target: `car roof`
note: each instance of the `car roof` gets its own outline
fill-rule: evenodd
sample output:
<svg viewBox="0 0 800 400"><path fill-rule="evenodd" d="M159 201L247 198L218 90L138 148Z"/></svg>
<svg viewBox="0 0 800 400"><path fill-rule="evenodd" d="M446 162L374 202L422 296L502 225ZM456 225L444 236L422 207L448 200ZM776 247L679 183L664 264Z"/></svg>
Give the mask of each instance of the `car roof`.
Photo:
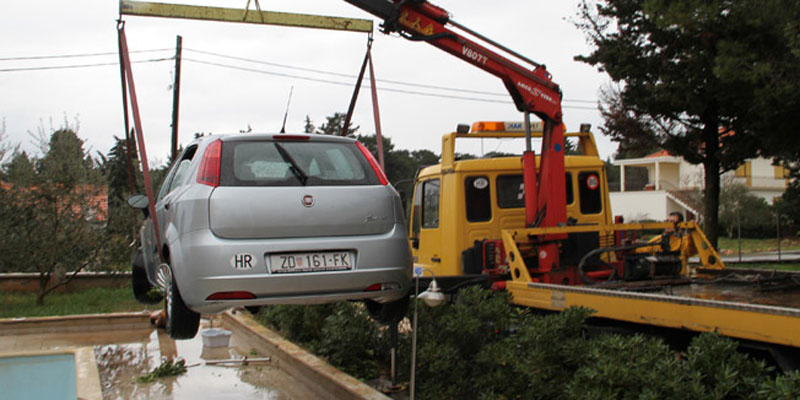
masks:
<svg viewBox="0 0 800 400"><path fill-rule="evenodd" d="M202 143L220 139L225 142L230 141L244 141L271 140L276 137L286 136L287 137L307 137L311 141L347 142L351 143L356 141L354 138L330 135L319 134L295 133L284 134L280 133L230 133L228 134L216 134L205 136L198 138L192 142Z"/></svg>

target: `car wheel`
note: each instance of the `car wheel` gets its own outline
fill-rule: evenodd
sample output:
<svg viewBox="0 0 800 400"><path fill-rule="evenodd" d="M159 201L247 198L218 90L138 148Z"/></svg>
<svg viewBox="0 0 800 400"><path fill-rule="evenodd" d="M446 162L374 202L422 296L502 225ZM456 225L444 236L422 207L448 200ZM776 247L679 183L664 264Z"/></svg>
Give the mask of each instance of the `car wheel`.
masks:
<svg viewBox="0 0 800 400"><path fill-rule="evenodd" d="M193 311L187 307L182 299L174 277L171 278L166 286L165 303L166 325L166 331L172 339L191 339L196 335L199 328L200 314Z"/></svg>
<svg viewBox="0 0 800 400"><path fill-rule="evenodd" d="M387 325L399 322L406 316L409 304L409 296L405 296L400 299L392 302L384 303L379 303L372 300L365 300L365 306L370 316L378 323Z"/></svg>
<svg viewBox="0 0 800 400"><path fill-rule="evenodd" d="M163 294L158 290L149 282L144 265L143 255L140 248L136 253L132 265L132 271L131 275L132 279L132 287L135 298L141 303L146 304L158 304L163 298Z"/></svg>

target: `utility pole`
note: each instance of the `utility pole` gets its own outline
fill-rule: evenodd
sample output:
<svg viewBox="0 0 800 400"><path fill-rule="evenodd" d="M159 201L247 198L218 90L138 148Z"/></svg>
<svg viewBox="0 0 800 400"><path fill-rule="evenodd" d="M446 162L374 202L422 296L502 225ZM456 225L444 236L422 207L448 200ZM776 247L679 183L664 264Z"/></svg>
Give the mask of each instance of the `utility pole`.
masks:
<svg viewBox="0 0 800 400"><path fill-rule="evenodd" d="M181 66L182 44L182 37L178 34L176 44L175 67L175 78L173 86L173 106L172 121L171 128L172 126L171 147L171 160L173 161L177 158L178 146L177 148L178 138L179 103L180 97L180 78Z"/></svg>

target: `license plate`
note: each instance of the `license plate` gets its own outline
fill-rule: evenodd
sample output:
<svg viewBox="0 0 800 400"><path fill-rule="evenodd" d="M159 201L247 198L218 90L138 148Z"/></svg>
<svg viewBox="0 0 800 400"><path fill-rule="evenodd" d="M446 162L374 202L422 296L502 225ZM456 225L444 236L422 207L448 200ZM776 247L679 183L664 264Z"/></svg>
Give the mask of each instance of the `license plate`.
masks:
<svg viewBox="0 0 800 400"><path fill-rule="evenodd" d="M270 254L269 259L270 271L273 273L292 273L351 270L353 258L351 252L343 251L330 251L328 252L294 253L288 253Z"/></svg>

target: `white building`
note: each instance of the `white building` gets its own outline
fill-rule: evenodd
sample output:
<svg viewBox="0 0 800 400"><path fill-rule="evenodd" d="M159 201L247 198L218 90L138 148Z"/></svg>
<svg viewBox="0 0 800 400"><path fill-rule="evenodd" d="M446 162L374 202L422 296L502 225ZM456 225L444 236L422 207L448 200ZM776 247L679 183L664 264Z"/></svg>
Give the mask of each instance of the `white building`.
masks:
<svg viewBox="0 0 800 400"><path fill-rule="evenodd" d="M704 183L704 171L702 165L694 165L663 150L642 158L614 160L613 164L620 167L620 191L609 193L613 215L623 215L626 221L652 220L663 221L671 211L679 211L688 219L693 219L701 214L699 204L695 204L698 192L702 190ZM763 198L769 203L782 195L788 185L787 172L783 166L773 166L771 159L755 158L746 161L736 171L729 171L722 175L720 184L740 183L745 185L752 194ZM636 190L626 190L626 167L635 167L646 168L649 182Z"/></svg>

